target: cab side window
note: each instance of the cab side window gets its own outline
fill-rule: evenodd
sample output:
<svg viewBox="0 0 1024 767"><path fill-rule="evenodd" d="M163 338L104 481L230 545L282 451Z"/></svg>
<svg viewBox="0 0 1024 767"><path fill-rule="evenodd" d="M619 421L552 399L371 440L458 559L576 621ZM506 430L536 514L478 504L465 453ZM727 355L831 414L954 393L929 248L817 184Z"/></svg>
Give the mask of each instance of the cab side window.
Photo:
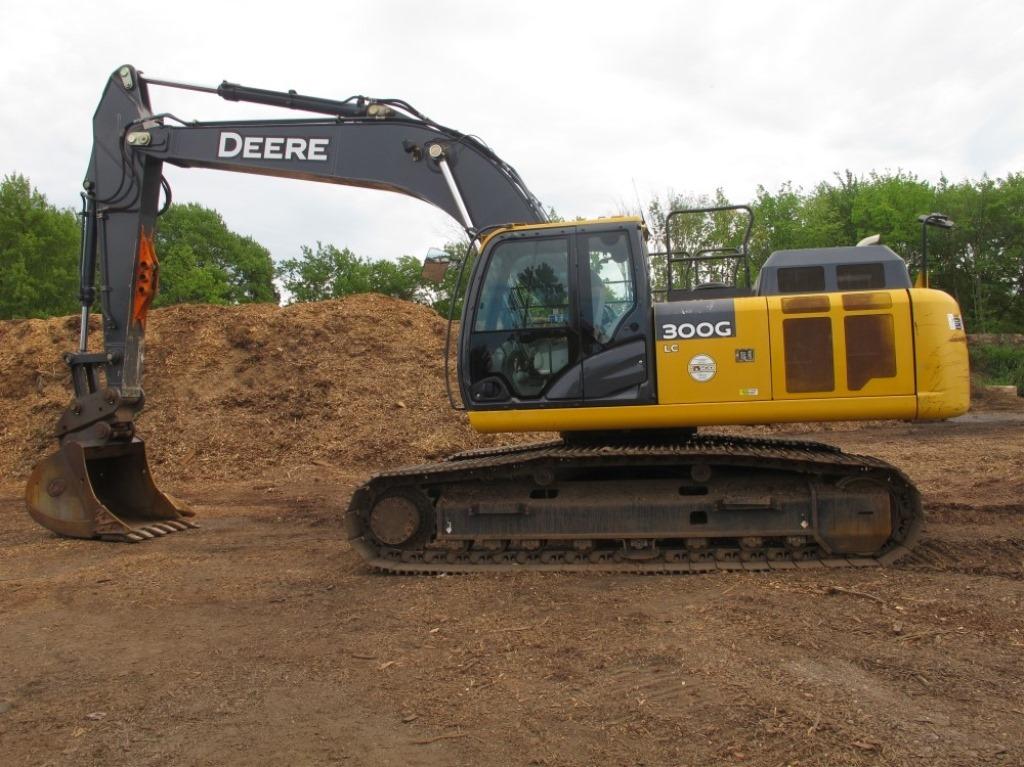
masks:
<svg viewBox="0 0 1024 767"><path fill-rule="evenodd" d="M863 264L841 264L837 266L837 286L840 291L873 290L886 288L884 264L880 263L865 263Z"/></svg>
<svg viewBox="0 0 1024 767"><path fill-rule="evenodd" d="M778 269L777 273L778 289L780 293L786 294L810 292L825 292L825 271L823 266L808 266L806 267L788 267Z"/></svg>
<svg viewBox="0 0 1024 767"><path fill-rule="evenodd" d="M583 254L589 267L590 282L589 307L584 307L584 317L591 326L594 339L603 345L611 341L625 316L631 312L636 305L635 279L633 275L628 233L623 231L584 235L581 239Z"/></svg>
<svg viewBox="0 0 1024 767"><path fill-rule="evenodd" d="M492 331L534 328L565 327L568 323L569 301L569 264L567 239L561 238L550 240L533 239L501 243L495 250L481 292L476 314L474 331Z"/></svg>

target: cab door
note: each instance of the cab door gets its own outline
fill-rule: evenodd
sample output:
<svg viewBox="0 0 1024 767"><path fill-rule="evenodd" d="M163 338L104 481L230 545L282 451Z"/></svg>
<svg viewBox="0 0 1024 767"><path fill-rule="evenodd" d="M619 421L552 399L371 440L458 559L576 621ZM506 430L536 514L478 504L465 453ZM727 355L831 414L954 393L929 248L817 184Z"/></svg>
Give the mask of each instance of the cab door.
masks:
<svg viewBox="0 0 1024 767"><path fill-rule="evenodd" d="M578 323L580 338L583 400L587 404L645 403L654 401L653 373L650 369L651 349L651 302L647 276L646 253L636 225L604 225L578 226L575 234L578 290Z"/></svg>
<svg viewBox="0 0 1024 767"><path fill-rule="evenodd" d="M528 230L505 235L482 255L480 284L472 284L467 299L461 366L470 408L503 408L577 404L582 397L581 349L578 322L577 272L572 226L561 229Z"/></svg>

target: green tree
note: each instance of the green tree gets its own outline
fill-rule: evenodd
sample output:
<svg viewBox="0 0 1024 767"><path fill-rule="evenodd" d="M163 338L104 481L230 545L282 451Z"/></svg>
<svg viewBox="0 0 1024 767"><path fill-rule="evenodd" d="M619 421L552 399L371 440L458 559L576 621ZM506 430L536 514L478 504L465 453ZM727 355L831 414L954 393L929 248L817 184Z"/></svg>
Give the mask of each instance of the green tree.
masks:
<svg viewBox="0 0 1024 767"><path fill-rule="evenodd" d="M653 239L656 244L653 248L657 254L651 259L651 283L654 290L660 293L666 289L668 280L666 251L670 243L665 236L669 234L673 259L690 257L701 258L710 256L712 260L680 261L673 266L672 281L674 289L689 289L698 284L713 282L735 283L739 274L739 284L743 283L740 260L733 258L713 258L715 252L735 249L741 246L747 222L746 214L735 211L722 211L669 216L673 212L727 206L732 204L722 190L718 188L714 195L684 195L669 193L664 200L656 199L648 205L646 220Z"/></svg>
<svg viewBox="0 0 1024 767"><path fill-rule="evenodd" d="M0 180L0 319L50 316L75 312L78 306L78 247L80 232L75 213L52 206L22 175L12 174Z"/></svg>
<svg viewBox="0 0 1024 767"><path fill-rule="evenodd" d="M268 250L250 238L231 231L217 211L194 203L173 205L157 222L156 247L160 263L160 291L155 302L157 306L181 303L233 304L259 302L279 302L279 295L274 283L274 265Z"/></svg>
<svg viewBox="0 0 1024 767"><path fill-rule="evenodd" d="M848 219L859 182L848 175L837 175L837 184L822 182L809 194L787 182L782 184L774 194L759 185L754 203L755 213L755 224L751 242L752 265L758 269L771 253L780 250L851 245L858 240L853 225Z"/></svg>
<svg viewBox="0 0 1024 767"><path fill-rule="evenodd" d="M917 215L933 211L935 203L935 190L930 184L902 171L858 177L848 171L834 175L834 181L822 181L809 194L784 183L774 195L759 186L755 203L757 221L751 247L754 262L759 266L775 250L852 245L871 234L881 234L888 245L911 261L920 257L920 232Z"/></svg>
<svg viewBox="0 0 1024 767"><path fill-rule="evenodd" d="M751 240L751 253L753 262L759 267L770 254L775 251L800 247L809 239L813 239L814 235L809 234L804 204L806 196L788 182L780 187L774 194L769 192L762 186L758 187L753 206L755 210L755 226Z"/></svg>
<svg viewBox="0 0 1024 767"><path fill-rule="evenodd" d="M277 274L294 302L316 301L359 293L376 292L406 300L417 300L422 292L421 267L419 260L411 256L403 256L396 262L370 259L358 256L347 248L339 249L333 245L318 242L315 249L302 245L300 258L287 259L278 265Z"/></svg>
<svg viewBox="0 0 1024 767"><path fill-rule="evenodd" d="M957 227L949 232L935 233L929 239L929 255L933 285L950 291L961 304L970 329L986 332L1019 332L1024 326L1024 174L1010 174L1004 179L983 178L951 185L943 179L938 192L938 209L952 217Z"/></svg>
<svg viewBox="0 0 1024 767"><path fill-rule="evenodd" d="M406 300L417 300L421 299L422 284L421 275L422 265L419 259L406 255L399 258L397 262L384 259L370 261L368 268L370 289L375 292Z"/></svg>

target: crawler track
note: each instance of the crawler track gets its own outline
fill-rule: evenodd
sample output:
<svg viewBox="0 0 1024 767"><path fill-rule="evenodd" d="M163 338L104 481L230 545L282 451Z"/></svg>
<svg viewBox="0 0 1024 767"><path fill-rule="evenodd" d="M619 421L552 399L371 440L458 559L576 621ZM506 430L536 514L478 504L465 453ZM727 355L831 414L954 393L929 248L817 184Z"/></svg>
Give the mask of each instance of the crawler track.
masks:
<svg viewBox="0 0 1024 767"><path fill-rule="evenodd" d="M665 573L839 567L866 567L889 564L906 554L918 536L922 516L919 492L902 472L882 460L847 453L821 443L702 435L671 444L615 444L576 446L560 441L460 453L438 463L404 468L376 475L354 493L344 522L352 544L373 568L396 573L456 573L503 570L590 571Z"/></svg>

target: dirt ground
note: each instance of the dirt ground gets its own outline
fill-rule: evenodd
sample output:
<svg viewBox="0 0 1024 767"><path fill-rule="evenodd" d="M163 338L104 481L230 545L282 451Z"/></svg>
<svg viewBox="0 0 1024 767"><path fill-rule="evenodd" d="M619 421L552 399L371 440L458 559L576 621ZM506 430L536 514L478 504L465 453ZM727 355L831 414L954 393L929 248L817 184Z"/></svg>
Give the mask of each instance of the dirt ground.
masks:
<svg viewBox="0 0 1024 767"><path fill-rule="evenodd" d="M58 539L29 521L14 481L0 485L0 758L4 765L936 765L1022 765L1024 757L1024 416L1004 410L935 425L882 424L795 433L886 458L904 468L925 492L928 525L916 555L893 568L670 576L511 574L446 577L395 577L370 573L344 541L338 517L363 470L314 464L284 474L260 467L250 481L174 479L166 465L157 471L167 490L194 503L203 529L132 546Z"/></svg>

